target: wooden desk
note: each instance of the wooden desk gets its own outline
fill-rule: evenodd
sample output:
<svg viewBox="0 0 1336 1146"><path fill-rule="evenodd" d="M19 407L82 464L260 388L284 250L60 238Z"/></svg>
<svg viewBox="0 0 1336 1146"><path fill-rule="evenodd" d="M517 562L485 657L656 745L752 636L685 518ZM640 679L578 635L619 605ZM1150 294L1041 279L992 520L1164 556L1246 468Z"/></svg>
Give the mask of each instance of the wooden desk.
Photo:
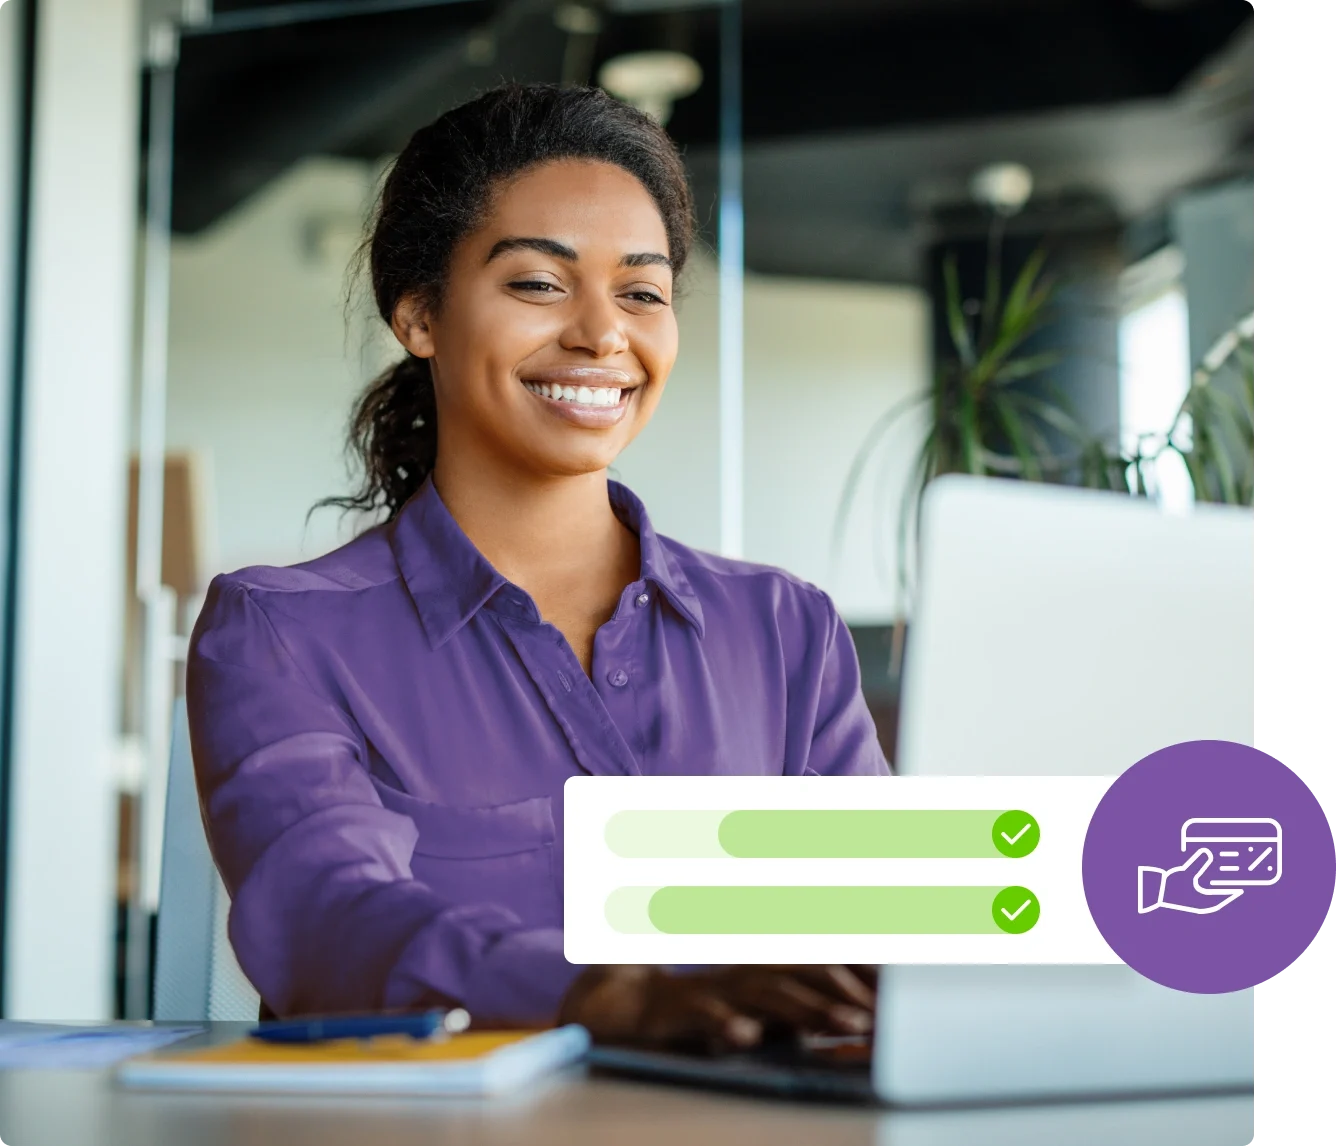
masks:
<svg viewBox="0 0 1336 1146"><path fill-rule="evenodd" d="M782 1102L592 1077L575 1069L523 1095L500 1100L313 1098L144 1093L117 1089L107 1071L70 1072L0 1071L0 1138L10 1146L365 1146L529 1146L848 1146L1125 1146L1244 1146L1252 1139L1252 1101L1246 1097L1056 1106L948 1112L895 1112ZM239 1024L216 1024L209 1038L232 1037Z"/></svg>

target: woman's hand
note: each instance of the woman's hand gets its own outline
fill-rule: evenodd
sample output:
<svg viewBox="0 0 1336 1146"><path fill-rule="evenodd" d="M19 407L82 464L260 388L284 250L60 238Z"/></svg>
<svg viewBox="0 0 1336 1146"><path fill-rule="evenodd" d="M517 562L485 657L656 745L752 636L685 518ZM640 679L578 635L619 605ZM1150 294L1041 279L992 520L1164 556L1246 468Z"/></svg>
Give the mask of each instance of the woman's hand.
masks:
<svg viewBox="0 0 1336 1146"><path fill-rule="evenodd" d="M675 974L649 965L591 966L576 979L564 998L558 1019L586 1026L596 1042L653 1045L702 1044L715 1051L752 1047L773 1031L855 1035L871 1033L876 1006L876 966L833 965L736 965Z"/></svg>

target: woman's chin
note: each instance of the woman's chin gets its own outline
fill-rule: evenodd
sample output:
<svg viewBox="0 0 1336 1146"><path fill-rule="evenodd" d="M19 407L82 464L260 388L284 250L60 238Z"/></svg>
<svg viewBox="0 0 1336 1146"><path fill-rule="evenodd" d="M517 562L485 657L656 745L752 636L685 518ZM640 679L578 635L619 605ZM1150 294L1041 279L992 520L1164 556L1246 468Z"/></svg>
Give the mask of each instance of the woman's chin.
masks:
<svg viewBox="0 0 1336 1146"><path fill-rule="evenodd" d="M607 453L593 453L571 454L560 456L552 456L544 467L544 471L556 477L579 477L604 471L617 459L616 451Z"/></svg>
<svg viewBox="0 0 1336 1146"><path fill-rule="evenodd" d="M559 422L548 417L538 426L527 426L524 436L526 440L519 452L534 470L555 476L579 476L604 470L613 463L635 436L635 419L627 418L614 425L598 428Z"/></svg>

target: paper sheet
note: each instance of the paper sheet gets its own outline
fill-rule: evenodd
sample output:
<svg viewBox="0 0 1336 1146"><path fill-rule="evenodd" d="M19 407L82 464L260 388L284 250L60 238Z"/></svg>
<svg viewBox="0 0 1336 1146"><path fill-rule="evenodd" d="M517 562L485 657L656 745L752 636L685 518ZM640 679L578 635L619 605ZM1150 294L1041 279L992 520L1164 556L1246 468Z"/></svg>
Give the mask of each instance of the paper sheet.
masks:
<svg viewBox="0 0 1336 1146"><path fill-rule="evenodd" d="M76 1025L53 1023L35 1023L0 1020L0 1069L89 1069L109 1066L126 1058L162 1047L203 1031L201 1026L154 1027L129 1025Z"/></svg>

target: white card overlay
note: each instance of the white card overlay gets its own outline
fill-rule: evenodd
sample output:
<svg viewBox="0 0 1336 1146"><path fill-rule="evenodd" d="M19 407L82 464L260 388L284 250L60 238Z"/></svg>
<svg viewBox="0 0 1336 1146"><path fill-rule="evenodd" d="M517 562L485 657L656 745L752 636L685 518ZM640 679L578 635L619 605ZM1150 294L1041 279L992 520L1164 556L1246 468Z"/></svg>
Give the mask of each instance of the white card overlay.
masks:
<svg viewBox="0 0 1336 1146"><path fill-rule="evenodd" d="M589 777L570 778L564 786L565 958L574 963L886 963L1019 964L1120 962L1096 928L1086 905L1081 878L1082 847L1088 823L1114 777ZM847 846L840 824L858 828L846 837L877 840L881 828L923 840L968 838L971 856L887 857L813 855L825 839L838 852ZM979 823L994 824L993 817L879 818L882 811L1029 813L1005 823L1018 852L1036 833L1040 841L1029 854L979 856ZM863 911L862 903L923 903L918 933L855 933L827 929L842 926L840 912L827 909L845 901L856 919L895 920L897 911ZM998 910L1033 923L1024 933L1008 933L989 923L993 895L1018 886L1034 893L996 900ZM725 849L743 837L763 841L762 851L785 851L790 840L803 856L739 854ZM922 918L954 920L966 933L922 933ZM803 812L800 817L735 817L722 829L725 815L745 812ZM827 889L940 889L900 892L822 892ZM773 918L793 920L778 931L754 932ZM861 813L848 821L821 815L832 811ZM1136 872L1128 872L1129 896L1136 896ZM715 907L692 914L697 901Z"/></svg>

